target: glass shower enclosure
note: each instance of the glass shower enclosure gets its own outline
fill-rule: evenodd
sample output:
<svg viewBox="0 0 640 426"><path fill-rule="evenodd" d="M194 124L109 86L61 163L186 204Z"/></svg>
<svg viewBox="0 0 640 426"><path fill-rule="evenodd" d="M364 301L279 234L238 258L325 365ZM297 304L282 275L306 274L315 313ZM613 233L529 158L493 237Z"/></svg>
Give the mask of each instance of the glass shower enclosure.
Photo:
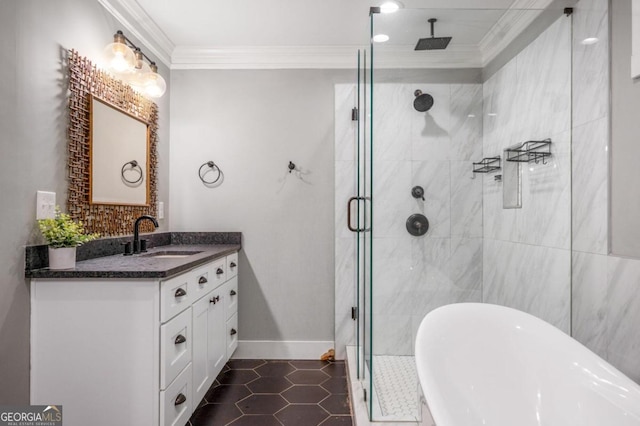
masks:
<svg viewBox="0 0 640 426"><path fill-rule="evenodd" d="M402 9L387 15L372 7L369 26L371 45L358 53L357 84L336 85L336 346L340 357L342 344L354 351L349 367L361 382L362 394L352 397L364 400L371 421L421 422L424 413L413 355L416 332L424 316L438 307L453 303L475 302L507 305L533 314L570 333L571 242L571 12L566 10L426 9ZM386 43L374 42L381 33L389 37Z"/></svg>

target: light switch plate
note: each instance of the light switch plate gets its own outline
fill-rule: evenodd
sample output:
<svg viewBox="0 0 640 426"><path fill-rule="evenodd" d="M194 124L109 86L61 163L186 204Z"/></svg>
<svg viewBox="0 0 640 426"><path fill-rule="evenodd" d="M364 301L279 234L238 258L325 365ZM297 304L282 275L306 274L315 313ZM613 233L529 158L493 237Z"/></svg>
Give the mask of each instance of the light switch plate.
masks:
<svg viewBox="0 0 640 426"><path fill-rule="evenodd" d="M164 219L164 202L160 201L159 203L158 201L158 219Z"/></svg>
<svg viewBox="0 0 640 426"><path fill-rule="evenodd" d="M56 194L55 192L37 191L36 210L36 219L44 219L55 218Z"/></svg>

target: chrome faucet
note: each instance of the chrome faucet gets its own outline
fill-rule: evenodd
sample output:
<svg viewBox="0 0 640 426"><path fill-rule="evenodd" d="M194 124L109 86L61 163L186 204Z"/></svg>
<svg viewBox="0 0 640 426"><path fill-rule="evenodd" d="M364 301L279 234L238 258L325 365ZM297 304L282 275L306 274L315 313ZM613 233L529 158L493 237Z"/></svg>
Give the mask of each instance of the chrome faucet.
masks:
<svg viewBox="0 0 640 426"><path fill-rule="evenodd" d="M141 252L140 242L139 229L140 222L144 220L150 220L156 228L160 226L157 221L154 217L148 215L144 215L139 217L135 220L134 227L133 253L136 254Z"/></svg>

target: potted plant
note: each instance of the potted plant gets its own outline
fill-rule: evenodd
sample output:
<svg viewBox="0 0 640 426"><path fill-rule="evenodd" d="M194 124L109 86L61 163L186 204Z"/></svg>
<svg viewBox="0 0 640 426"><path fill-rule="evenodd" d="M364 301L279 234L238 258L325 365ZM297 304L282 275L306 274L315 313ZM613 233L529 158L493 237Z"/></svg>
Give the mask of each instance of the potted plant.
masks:
<svg viewBox="0 0 640 426"><path fill-rule="evenodd" d="M39 228L49 246L49 269L69 269L75 267L76 255L76 247L95 239L100 235L96 234L86 234L84 230L82 222L73 221L68 214L60 212L59 207L56 206L55 218L37 220Z"/></svg>

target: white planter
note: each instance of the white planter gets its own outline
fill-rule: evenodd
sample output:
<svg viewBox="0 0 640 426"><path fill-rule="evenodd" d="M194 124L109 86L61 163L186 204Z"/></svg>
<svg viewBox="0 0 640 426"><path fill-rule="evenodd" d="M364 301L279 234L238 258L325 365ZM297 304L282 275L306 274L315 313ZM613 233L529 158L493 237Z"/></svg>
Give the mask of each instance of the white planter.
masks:
<svg viewBox="0 0 640 426"><path fill-rule="evenodd" d="M53 270L66 269L71 269L75 267L76 261L76 247L72 247L56 248L48 247L49 265L49 269Z"/></svg>

